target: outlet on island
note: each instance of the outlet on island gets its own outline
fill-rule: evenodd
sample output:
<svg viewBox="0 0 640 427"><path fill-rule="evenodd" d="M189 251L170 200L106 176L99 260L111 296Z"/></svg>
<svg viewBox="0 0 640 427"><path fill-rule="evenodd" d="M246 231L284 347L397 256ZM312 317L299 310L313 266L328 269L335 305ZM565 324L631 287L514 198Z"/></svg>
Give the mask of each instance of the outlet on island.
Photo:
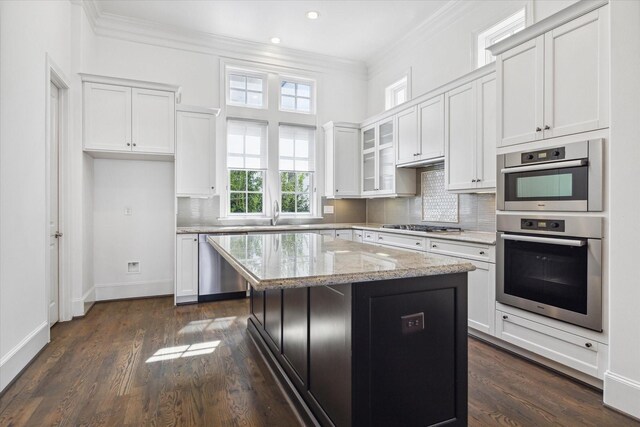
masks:
<svg viewBox="0 0 640 427"><path fill-rule="evenodd" d="M424 330L424 312L407 315L401 317L402 325L402 333L405 335L410 334Z"/></svg>

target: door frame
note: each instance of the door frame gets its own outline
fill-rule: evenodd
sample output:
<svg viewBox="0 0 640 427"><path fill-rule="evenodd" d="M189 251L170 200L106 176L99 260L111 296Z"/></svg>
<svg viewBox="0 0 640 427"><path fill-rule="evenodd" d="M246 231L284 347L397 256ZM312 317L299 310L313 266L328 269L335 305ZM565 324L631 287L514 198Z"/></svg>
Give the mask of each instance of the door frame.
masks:
<svg viewBox="0 0 640 427"><path fill-rule="evenodd" d="M71 224L69 216L71 212L67 209L69 198L69 188L67 184L69 164L69 96L70 83L62 70L54 61L49 54L45 54L45 190L45 270L46 274L45 283L45 311L48 324L49 316L51 260L49 247L50 199L50 160L51 154L50 119L51 113L50 109L51 83L59 88L59 127L58 156L59 160L58 173L59 178L58 193L59 200L58 207L59 228L65 234L59 242L59 298L58 303L59 321L66 321L72 319L71 302L70 269L70 237L66 232L66 225Z"/></svg>

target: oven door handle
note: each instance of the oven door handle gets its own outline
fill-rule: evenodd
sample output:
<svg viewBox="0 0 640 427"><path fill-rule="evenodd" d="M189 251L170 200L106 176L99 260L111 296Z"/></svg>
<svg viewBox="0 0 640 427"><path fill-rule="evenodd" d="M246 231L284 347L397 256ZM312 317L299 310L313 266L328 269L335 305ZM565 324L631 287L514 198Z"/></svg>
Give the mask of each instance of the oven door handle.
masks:
<svg viewBox="0 0 640 427"><path fill-rule="evenodd" d="M564 246L581 247L587 244L587 240L560 239L545 237L530 236L507 234L502 234L501 237L504 240L518 241L551 244Z"/></svg>
<svg viewBox="0 0 640 427"><path fill-rule="evenodd" d="M556 162L541 164L537 164L522 166L505 168L501 169L501 173L504 174L521 172L534 171L565 168L576 167L584 166L588 164L588 159L578 159L580 160L575 160L560 162Z"/></svg>

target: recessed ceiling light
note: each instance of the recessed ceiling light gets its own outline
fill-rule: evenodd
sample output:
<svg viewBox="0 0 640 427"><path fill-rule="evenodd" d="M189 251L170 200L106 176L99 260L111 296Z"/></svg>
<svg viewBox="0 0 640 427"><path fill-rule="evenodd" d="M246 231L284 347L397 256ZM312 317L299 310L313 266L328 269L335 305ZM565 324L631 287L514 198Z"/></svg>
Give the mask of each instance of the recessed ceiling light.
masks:
<svg viewBox="0 0 640 427"><path fill-rule="evenodd" d="M307 18L313 20L317 19L319 16L319 12L315 11L310 11L306 13Z"/></svg>
<svg viewBox="0 0 640 427"><path fill-rule="evenodd" d="M276 44L280 44L281 40L281 39L277 37L273 37L270 39L271 43Z"/></svg>

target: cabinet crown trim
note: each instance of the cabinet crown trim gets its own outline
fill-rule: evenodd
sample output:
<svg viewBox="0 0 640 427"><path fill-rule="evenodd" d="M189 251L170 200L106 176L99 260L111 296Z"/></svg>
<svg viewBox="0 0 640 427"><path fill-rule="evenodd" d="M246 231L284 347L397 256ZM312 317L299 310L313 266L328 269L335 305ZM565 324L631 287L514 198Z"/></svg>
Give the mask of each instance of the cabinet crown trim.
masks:
<svg viewBox="0 0 640 427"><path fill-rule="evenodd" d="M176 112L184 112L197 113L208 114L216 116L220 115L220 108L205 107L180 104L176 105Z"/></svg>
<svg viewBox="0 0 640 427"><path fill-rule="evenodd" d="M107 84L121 86L131 87L154 90L167 91L176 93L176 102L179 102L182 90L181 86L162 83L143 81L139 80L122 78L83 73L79 73L83 82Z"/></svg>
<svg viewBox="0 0 640 427"><path fill-rule="evenodd" d="M496 56L558 27L579 17L608 4L610 0L582 0L554 14L487 48L494 56Z"/></svg>

